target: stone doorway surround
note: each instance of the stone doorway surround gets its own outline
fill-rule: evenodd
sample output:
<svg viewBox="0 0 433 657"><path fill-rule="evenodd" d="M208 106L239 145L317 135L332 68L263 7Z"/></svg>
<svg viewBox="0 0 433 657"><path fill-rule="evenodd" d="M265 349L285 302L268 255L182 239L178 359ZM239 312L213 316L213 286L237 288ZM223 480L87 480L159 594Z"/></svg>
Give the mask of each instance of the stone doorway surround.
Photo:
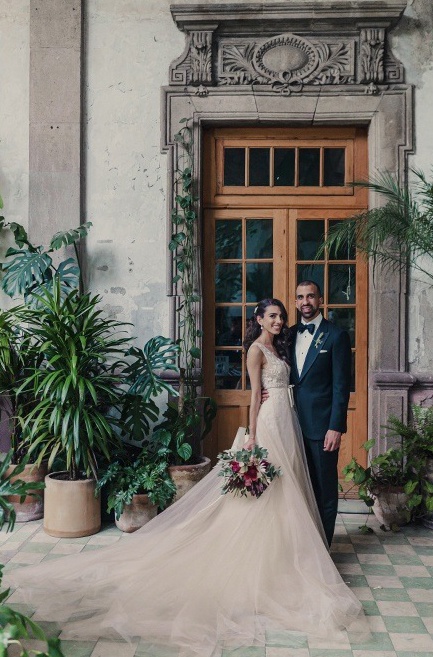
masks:
<svg viewBox="0 0 433 657"><path fill-rule="evenodd" d="M202 132L206 126L290 126L359 125L368 126L369 172L386 171L396 176L402 184L406 181L408 155L412 152L413 116L413 95L411 85L404 84L404 68L393 56L388 43L388 34L397 23L407 5L406 0L380 1L340 1L335 4L299 1L291 3L209 5L177 5L170 7L176 26L186 34L185 52L170 65L169 86L162 89L162 148L169 153L169 180L168 189L172 191L178 153L174 136L183 117L192 118L195 149L194 154L199 190L202 184ZM369 299L369 435L378 439L390 413L406 420L409 390L416 380L408 371L406 354L407 332L407 280L405 272L383 274L370 272ZM178 291L172 283L174 265L170 254L167 269L167 293L171 300L171 334L177 337L176 308L179 301ZM387 439L377 442L376 449L380 453L389 446ZM378 199L371 195L370 208L378 204ZM197 242L199 255L202 236L198 233ZM169 218L173 200L173 192L169 202ZM168 232L173 231L169 219Z"/></svg>

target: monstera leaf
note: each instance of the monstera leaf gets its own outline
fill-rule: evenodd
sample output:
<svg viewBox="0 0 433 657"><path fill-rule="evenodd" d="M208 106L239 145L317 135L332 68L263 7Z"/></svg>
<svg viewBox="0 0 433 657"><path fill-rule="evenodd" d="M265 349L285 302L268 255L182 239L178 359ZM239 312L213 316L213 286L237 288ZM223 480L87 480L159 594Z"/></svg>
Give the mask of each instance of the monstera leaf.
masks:
<svg viewBox="0 0 433 657"><path fill-rule="evenodd" d="M133 346L128 352L128 355L134 356L134 361L125 369L130 385L130 393L142 395L144 400L148 401L151 397L159 394L165 390L171 394L176 395L177 393L169 382L164 381L158 373L163 370L168 370L177 371L178 369L176 362L180 347L170 339L162 336L156 336L148 341L141 350Z"/></svg>
<svg viewBox="0 0 433 657"><path fill-rule="evenodd" d="M3 264L4 277L2 283L3 290L11 297L15 297L27 293L37 286L45 282L51 277L50 269L52 265L52 258L46 253L42 253L38 251L33 252L25 249L18 250L13 248L9 248L6 254L6 258L12 258Z"/></svg>
<svg viewBox="0 0 433 657"><path fill-rule="evenodd" d="M61 231L55 234L51 240L50 245L50 249L54 250L58 250L63 246L68 246L74 243L80 239L86 237L88 234L92 225L92 222L86 222L75 229L71 229L67 231Z"/></svg>

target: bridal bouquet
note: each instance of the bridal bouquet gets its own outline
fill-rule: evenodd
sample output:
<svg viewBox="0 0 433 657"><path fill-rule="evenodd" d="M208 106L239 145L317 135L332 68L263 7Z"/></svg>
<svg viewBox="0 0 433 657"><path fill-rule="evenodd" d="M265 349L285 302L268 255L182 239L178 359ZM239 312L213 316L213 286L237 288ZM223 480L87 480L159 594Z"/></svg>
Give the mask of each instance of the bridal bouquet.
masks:
<svg viewBox="0 0 433 657"><path fill-rule="evenodd" d="M242 449L237 451L231 450L227 450L218 454L218 464L220 468L219 476L224 477L224 482L222 488L222 494L226 494L231 491L235 496L246 496L260 497L275 477L281 476L281 471L270 463L267 459L268 454L267 450L255 445L252 450Z"/></svg>

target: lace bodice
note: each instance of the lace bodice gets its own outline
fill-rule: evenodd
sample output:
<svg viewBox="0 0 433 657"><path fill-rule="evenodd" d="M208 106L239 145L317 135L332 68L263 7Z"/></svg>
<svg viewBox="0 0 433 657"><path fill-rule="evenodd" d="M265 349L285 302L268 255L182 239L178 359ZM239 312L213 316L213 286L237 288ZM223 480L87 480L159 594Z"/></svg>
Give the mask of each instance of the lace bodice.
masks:
<svg viewBox="0 0 433 657"><path fill-rule="evenodd" d="M287 388L289 384L290 370L289 365L278 357L266 347L255 341L254 345L258 347L264 354L267 361L262 370L261 379L263 387L267 389L274 388Z"/></svg>

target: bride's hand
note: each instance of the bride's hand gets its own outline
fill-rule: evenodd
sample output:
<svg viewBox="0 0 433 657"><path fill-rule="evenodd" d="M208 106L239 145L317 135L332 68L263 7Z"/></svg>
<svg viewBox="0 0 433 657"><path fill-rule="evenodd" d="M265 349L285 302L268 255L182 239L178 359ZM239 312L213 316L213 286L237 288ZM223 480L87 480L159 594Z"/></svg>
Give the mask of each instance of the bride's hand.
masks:
<svg viewBox="0 0 433 657"><path fill-rule="evenodd" d="M249 438L247 442L243 445L243 449L252 450L256 443L255 439Z"/></svg>

